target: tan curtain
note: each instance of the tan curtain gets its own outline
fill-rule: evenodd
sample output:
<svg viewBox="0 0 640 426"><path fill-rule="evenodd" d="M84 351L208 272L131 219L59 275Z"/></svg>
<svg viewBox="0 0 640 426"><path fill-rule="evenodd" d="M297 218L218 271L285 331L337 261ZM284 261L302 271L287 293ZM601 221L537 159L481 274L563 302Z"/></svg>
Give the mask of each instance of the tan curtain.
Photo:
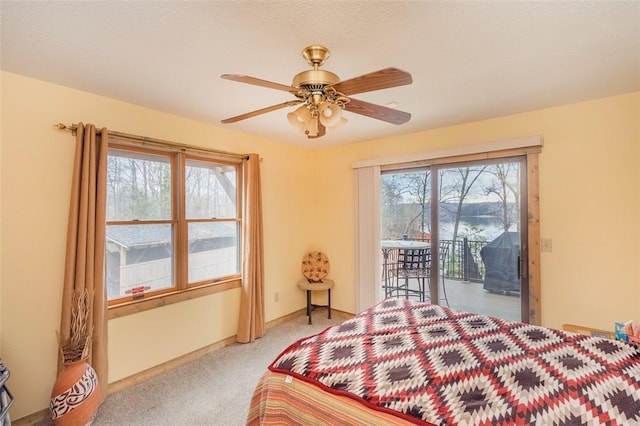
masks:
<svg viewBox="0 0 640 426"><path fill-rule="evenodd" d="M98 136L94 125L79 123L77 128L75 153L68 227L60 334L62 341L66 341L70 334L72 297L74 291L86 289L92 299L92 316L89 320L89 325L93 330L91 349L88 361L97 373L103 400L107 395L108 384L107 349L107 299L104 276L105 237L106 227L106 178L108 131L103 128Z"/></svg>
<svg viewBox="0 0 640 426"><path fill-rule="evenodd" d="M259 156L251 153L243 162L244 177L243 182L243 192L244 196L243 205L244 212L243 217L243 271L239 321L237 335L237 342L248 343L265 334L264 303L264 264L261 183L259 165Z"/></svg>

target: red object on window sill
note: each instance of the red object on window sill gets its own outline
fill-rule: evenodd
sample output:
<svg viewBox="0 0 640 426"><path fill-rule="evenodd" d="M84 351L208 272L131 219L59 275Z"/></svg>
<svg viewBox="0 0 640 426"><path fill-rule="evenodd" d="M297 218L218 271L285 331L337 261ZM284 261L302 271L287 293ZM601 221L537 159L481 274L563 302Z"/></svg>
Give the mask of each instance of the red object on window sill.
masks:
<svg viewBox="0 0 640 426"><path fill-rule="evenodd" d="M137 295L143 293L151 288L150 286L137 286L139 287L134 287L129 290L125 291L125 294Z"/></svg>

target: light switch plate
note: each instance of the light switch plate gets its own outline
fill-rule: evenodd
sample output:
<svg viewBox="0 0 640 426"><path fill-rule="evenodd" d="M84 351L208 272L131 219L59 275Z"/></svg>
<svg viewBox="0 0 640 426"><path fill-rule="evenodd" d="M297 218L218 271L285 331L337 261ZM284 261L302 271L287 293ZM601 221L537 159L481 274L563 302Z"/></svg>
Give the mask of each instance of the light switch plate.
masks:
<svg viewBox="0 0 640 426"><path fill-rule="evenodd" d="M541 241L541 251L544 252L551 252L552 250L552 240L549 238L542 238Z"/></svg>

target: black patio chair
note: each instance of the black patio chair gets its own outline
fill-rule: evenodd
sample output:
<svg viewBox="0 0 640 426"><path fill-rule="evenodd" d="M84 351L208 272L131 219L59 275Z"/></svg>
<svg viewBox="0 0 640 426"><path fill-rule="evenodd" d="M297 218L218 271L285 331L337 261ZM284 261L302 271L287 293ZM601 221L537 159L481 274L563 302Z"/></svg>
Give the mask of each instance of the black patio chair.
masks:
<svg viewBox="0 0 640 426"><path fill-rule="evenodd" d="M396 293L397 297L403 292L407 300L410 295L418 296L419 301L425 301L429 275L430 259L430 249L401 249L398 253L395 272L395 286L391 291ZM416 279L418 289L411 288L410 283L410 279Z"/></svg>

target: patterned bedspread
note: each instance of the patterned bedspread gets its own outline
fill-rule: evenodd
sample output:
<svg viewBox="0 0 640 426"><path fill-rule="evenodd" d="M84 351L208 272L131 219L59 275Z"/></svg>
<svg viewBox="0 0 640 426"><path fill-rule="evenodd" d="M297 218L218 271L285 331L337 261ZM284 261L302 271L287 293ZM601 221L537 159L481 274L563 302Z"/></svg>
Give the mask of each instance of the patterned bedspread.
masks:
<svg viewBox="0 0 640 426"><path fill-rule="evenodd" d="M350 397L373 409L389 413L418 424L448 425L452 424L485 425L560 424L564 425L591 424L625 425L640 424L640 351L634 346L608 339L585 336L481 315L455 311L441 306L402 300L388 299L368 310L319 334L299 340L278 356L268 369L288 374L317 386L331 393Z"/></svg>

